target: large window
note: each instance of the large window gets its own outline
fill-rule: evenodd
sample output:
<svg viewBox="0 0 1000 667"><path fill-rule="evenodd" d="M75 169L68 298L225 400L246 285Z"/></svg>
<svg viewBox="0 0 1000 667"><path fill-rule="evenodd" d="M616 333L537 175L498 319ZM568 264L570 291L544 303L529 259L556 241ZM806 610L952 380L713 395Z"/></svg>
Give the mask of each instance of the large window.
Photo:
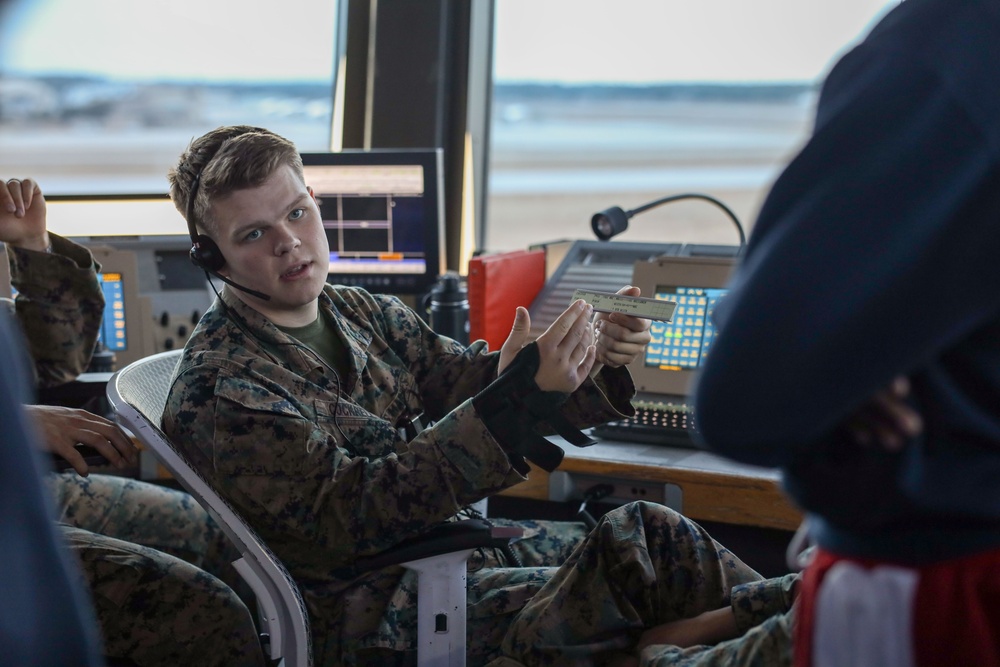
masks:
<svg viewBox="0 0 1000 667"><path fill-rule="evenodd" d="M289 0L271 4L177 0L157 4L128 0L28 0L13 3L0 27L0 176L35 176L48 194L165 193L165 173L191 139L219 125L241 123L262 125L293 139L302 151L321 151L330 149L337 4L334 0Z"/></svg>
<svg viewBox="0 0 1000 667"><path fill-rule="evenodd" d="M486 237L479 243L488 250L509 249L558 238L590 238L590 215L614 204L628 209L665 195L692 191L715 195L735 210L749 230L769 185L809 133L818 86L831 62L899 0L497 0ZM36 175L49 193L152 193L165 191L165 171L192 138L220 124L258 123L292 138L304 152L330 148L339 11L337 0L295 0L264 6L194 0L151 3L132 0L11 0L0 30L0 176ZM737 238L724 214L702 201L666 205L635 220L622 239L731 243Z"/></svg>
<svg viewBox="0 0 1000 667"><path fill-rule="evenodd" d="M560 238L591 238L590 216L614 204L629 209L665 195L698 191L719 198L737 212L748 231L771 182L809 134L818 86L832 61L898 1L858 0L496 0L495 60L486 249L503 250ZM736 231L722 212L700 200L673 203L635 218L621 240L711 243L737 243Z"/></svg>

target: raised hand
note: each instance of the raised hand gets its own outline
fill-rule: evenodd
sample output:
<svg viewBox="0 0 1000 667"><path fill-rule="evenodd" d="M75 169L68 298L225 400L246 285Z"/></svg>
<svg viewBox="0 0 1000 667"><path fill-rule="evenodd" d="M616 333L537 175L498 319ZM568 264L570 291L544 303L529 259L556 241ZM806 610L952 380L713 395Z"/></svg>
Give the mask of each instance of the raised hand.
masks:
<svg viewBox="0 0 1000 667"><path fill-rule="evenodd" d="M510 364L528 341L528 335L530 328L530 318L526 309L522 307L517 307L515 314L515 318L511 332L501 348L498 366L498 376Z"/></svg>
<svg viewBox="0 0 1000 667"><path fill-rule="evenodd" d="M538 346L540 358L539 367L534 379L541 391L557 391L570 393L580 386L592 368L596 358L596 349L593 343L593 330L590 321L593 309L582 300L577 300L564 311L535 342ZM530 320L528 312L524 307L518 307L515 316L515 321L510 335L501 348L498 372L502 372L527 342Z"/></svg>
<svg viewBox="0 0 1000 667"><path fill-rule="evenodd" d="M42 445L49 451L62 457L82 476L87 476L89 471L83 457L76 448L77 443L92 446L111 463L121 469L138 461L138 453L131 441L114 423L102 417L81 409L54 406L30 405L25 407L28 414L35 422L42 436Z"/></svg>
<svg viewBox="0 0 1000 667"><path fill-rule="evenodd" d="M50 244L46 228L46 205L41 189L35 181L28 179L10 179L0 186L0 240L14 246L37 251L45 251Z"/></svg>

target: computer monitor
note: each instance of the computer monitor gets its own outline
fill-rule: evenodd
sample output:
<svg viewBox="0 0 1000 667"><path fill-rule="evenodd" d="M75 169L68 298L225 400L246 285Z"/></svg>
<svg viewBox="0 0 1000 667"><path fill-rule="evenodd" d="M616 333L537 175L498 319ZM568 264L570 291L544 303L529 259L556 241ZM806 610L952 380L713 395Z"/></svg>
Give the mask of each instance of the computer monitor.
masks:
<svg viewBox="0 0 1000 667"><path fill-rule="evenodd" d="M634 360L629 367L638 391L669 396L688 396L696 372L705 360L717 332L710 316L717 301L726 294L729 279L736 261L735 257L664 257L635 263L632 284L639 287L643 296L675 301L677 306L671 322L652 321L650 332L652 338L642 356Z"/></svg>
<svg viewBox="0 0 1000 667"><path fill-rule="evenodd" d="M120 272L100 272L97 276L105 298L105 307L97 341L110 351L118 353L128 350L128 334L126 314L124 278Z"/></svg>
<svg viewBox="0 0 1000 667"><path fill-rule="evenodd" d="M152 333L152 310L149 300L140 296L137 262L135 253L104 246L96 245L89 247L96 261L100 263L101 269L98 275L105 298L105 307L98 339L108 349L114 353L117 369L154 352Z"/></svg>
<svg viewBox="0 0 1000 667"><path fill-rule="evenodd" d="M305 180L317 196L330 247L329 282L360 286L373 291L401 294L424 294L444 270L444 246L443 153L441 149L375 149L368 151L351 151L302 154Z"/></svg>
<svg viewBox="0 0 1000 667"><path fill-rule="evenodd" d="M156 194L98 194L82 195L46 193L47 215L47 226L49 230L65 237L83 241L93 241L104 238L113 243L120 239L162 237L188 237L186 222L176 209L167 194L163 192Z"/></svg>

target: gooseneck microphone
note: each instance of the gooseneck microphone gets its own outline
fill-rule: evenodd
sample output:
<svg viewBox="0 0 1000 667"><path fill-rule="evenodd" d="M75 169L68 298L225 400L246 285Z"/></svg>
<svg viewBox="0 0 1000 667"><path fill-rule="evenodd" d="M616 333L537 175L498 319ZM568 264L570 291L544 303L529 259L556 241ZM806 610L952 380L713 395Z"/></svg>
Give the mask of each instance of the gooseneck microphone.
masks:
<svg viewBox="0 0 1000 667"><path fill-rule="evenodd" d="M215 276L228 285L262 300L269 301L271 296L236 283L219 272L226 264L225 259L215 241L206 235L197 233L195 222L195 202L200 181L201 171L195 173L191 186L187 206L186 219L192 244L189 254L190 259L194 265L204 270L207 275Z"/></svg>
<svg viewBox="0 0 1000 667"><path fill-rule="evenodd" d="M628 220L635 215L664 204L684 199L700 199L716 205L724 211L737 227L741 249L745 244L746 240L743 228L739 220L732 210L719 200L708 195L695 193L685 193L661 198L628 211L616 206L607 209L592 216L592 229L599 240L605 241L622 232L628 227Z"/></svg>

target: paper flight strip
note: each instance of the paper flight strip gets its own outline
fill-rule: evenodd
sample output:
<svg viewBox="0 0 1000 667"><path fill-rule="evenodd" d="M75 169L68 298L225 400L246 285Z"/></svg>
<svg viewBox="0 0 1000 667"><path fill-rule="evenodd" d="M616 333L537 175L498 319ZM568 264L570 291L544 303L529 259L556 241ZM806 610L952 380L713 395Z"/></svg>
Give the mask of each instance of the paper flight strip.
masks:
<svg viewBox="0 0 1000 667"><path fill-rule="evenodd" d="M638 297L578 289L574 293L572 301L582 299L593 306L595 311L611 313L615 312L646 319L671 322L677 304L676 302L642 297Z"/></svg>

